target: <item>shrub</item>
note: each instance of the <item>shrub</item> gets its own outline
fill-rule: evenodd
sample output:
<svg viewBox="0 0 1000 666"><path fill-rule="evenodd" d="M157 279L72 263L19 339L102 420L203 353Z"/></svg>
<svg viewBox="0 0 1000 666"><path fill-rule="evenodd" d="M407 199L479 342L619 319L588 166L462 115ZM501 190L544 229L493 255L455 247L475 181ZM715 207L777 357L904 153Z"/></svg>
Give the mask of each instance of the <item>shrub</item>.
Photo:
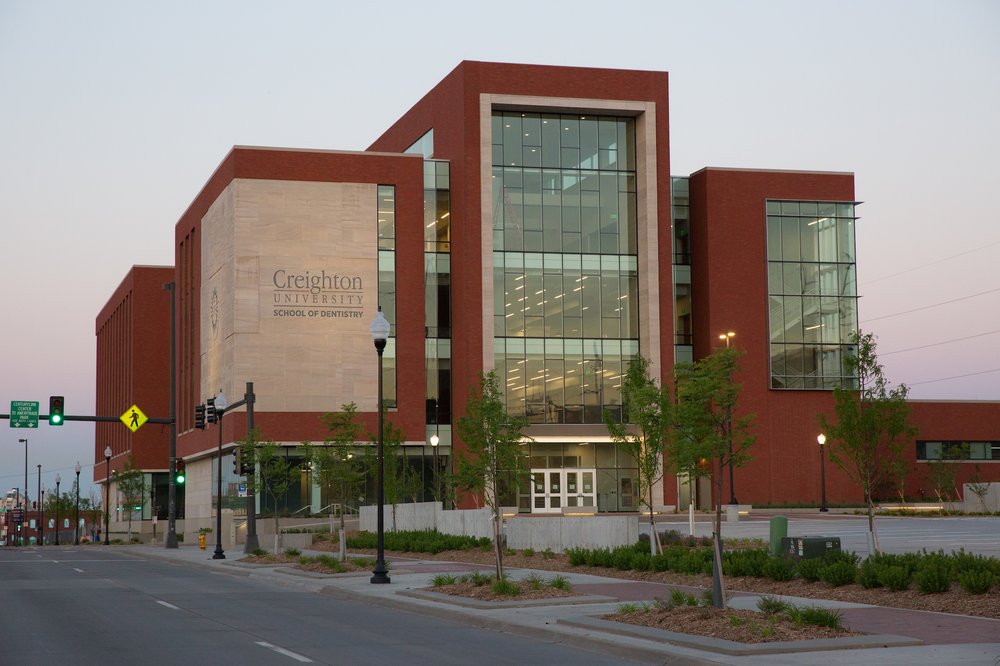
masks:
<svg viewBox="0 0 1000 666"><path fill-rule="evenodd" d="M995 576L991 570L983 568L978 570L974 569L965 571L959 574L958 579L960 585L963 590L971 594L983 594L989 591L994 582Z"/></svg>
<svg viewBox="0 0 1000 666"><path fill-rule="evenodd" d="M457 581L454 575L446 574L437 574L432 579L432 583L433 587L440 587L450 585L454 585Z"/></svg>
<svg viewBox="0 0 1000 666"><path fill-rule="evenodd" d="M700 602L703 607L710 608L714 606L714 601L713 592L711 588L706 588L702 593L701 597Z"/></svg>
<svg viewBox="0 0 1000 666"><path fill-rule="evenodd" d="M437 553L447 550L467 550L475 548L489 548L492 544L492 540L486 537L479 538L467 536L448 535L440 533L435 530L420 530L416 531L384 532L384 549L408 552L420 552ZM376 534L369 532L360 532L347 538L347 547L352 548L376 548Z"/></svg>
<svg viewBox="0 0 1000 666"><path fill-rule="evenodd" d="M869 558L861 564L858 572L857 581L866 589L874 589L882 586L880 575L887 566L874 561Z"/></svg>
<svg viewBox="0 0 1000 666"><path fill-rule="evenodd" d="M475 586L480 587L490 583L494 579L490 575L484 572L473 572L475 573L468 574L461 577L462 582L470 582Z"/></svg>
<svg viewBox="0 0 1000 666"><path fill-rule="evenodd" d="M823 562L828 565L832 564L845 563L849 564L853 567L857 567L861 557L853 551L833 551L826 554L823 558Z"/></svg>
<svg viewBox="0 0 1000 666"><path fill-rule="evenodd" d="M907 589L910 583L910 574L906 567L890 565L881 567L878 577L879 582L888 589L894 591L899 591Z"/></svg>
<svg viewBox="0 0 1000 666"><path fill-rule="evenodd" d="M769 557L767 551L755 550L738 550L736 551L728 551L723 553L723 571L726 575L737 576L748 576L759 577L763 575L763 567Z"/></svg>
<svg viewBox="0 0 1000 666"><path fill-rule="evenodd" d="M768 557L764 563L762 569L763 575L772 580L777 581L784 581L791 580L795 575L795 567L794 563L787 559L779 556L780 557Z"/></svg>
<svg viewBox="0 0 1000 666"><path fill-rule="evenodd" d="M535 552L533 548L527 548L523 549L522 554L527 557L531 557L534 556Z"/></svg>
<svg viewBox="0 0 1000 666"><path fill-rule="evenodd" d="M789 608L789 604L775 597L767 596L763 596L758 599L757 608L762 612L769 614L775 614L783 612Z"/></svg>
<svg viewBox="0 0 1000 666"><path fill-rule="evenodd" d="M674 588L671 592L669 603L670 607L682 606L686 604L689 596L679 589Z"/></svg>
<svg viewBox="0 0 1000 666"><path fill-rule="evenodd" d="M517 584L505 578L501 578L493 581L491 588L494 593L501 596L516 596L520 594L520 589Z"/></svg>
<svg viewBox="0 0 1000 666"><path fill-rule="evenodd" d="M551 588L567 591L571 590L572 586L566 577L562 575L556 575L548 583Z"/></svg>
<svg viewBox="0 0 1000 666"><path fill-rule="evenodd" d="M826 609L814 607L807 607L799 609L802 622L812 625L832 628L837 629L841 627L842 617L840 611Z"/></svg>
<svg viewBox="0 0 1000 666"><path fill-rule="evenodd" d="M285 548L284 554L288 557L292 558L296 558L301 555L301 551L296 548Z"/></svg>
<svg viewBox="0 0 1000 666"><path fill-rule="evenodd" d="M824 566L820 572L820 579L833 586L837 587L853 583L856 577L857 570L854 565L847 561L840 561Z"/></svg>
<svg viewBox="0 0 1000 666"><path fill-rule="evenodd" d="M805 559L798 562L796 568L797 574L803 579L809 582L815 582L819 580L822 571L824 567L822 560L814 559Z"/></svg>
<svg viewBox="0 0 1000 666"><path fill-rule="evenodd" d="M950 569L946 562L938 561L931 561L926 563L916 574L915 578L917 587L924 594L941 593L949 591L951 582Z"/></svg>
<svg viewBox="0 0 1000 666"><path fill-rule="evenodd" d="M633 553L631 557L630 568L637 571L648 571L651 567L651 556L647 553Z"/></svg>
<svg viewBox="0 0 1000 666"><path fill-rule="evenodd" d="M623 603L618 606L617 613L622 614L629 614L638 612L641 610L640 606L634 603Z"/></svg>
<svg viewBox="0 0 1000 666"><path fill-rule="evenodd" d="M579 548L570 548L565 551L568 558L569 564L572 566L582 566L586 564L586 558L587 558L585 549Z"/></svg>
<svg viewBox="0 0 1000 666"><path fill-rule="evenodd" d="M251 554L255 557L265 557L268 553L264 550L260 548L257 548L253 550Z"/></svg>
<svg viewBox="0 0 1000 666"><path fill-rule="evenodd" d="M553 552L551 548L546 548L542 553L543 558L548 559L552 559L557 555Z"/></svg>

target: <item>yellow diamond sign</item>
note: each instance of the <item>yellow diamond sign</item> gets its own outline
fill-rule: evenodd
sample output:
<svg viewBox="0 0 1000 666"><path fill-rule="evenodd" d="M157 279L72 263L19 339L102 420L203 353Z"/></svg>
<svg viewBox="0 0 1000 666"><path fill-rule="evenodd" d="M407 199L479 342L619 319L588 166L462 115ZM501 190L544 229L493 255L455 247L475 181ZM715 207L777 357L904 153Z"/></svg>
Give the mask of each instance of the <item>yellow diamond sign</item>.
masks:
<svg viewBox="0 0 1000 666"><path fill-rule="evenodd" d="M137 405L134 405L119 417L120 419L133 433L139 429L148 419L148 418Z"/></svg>

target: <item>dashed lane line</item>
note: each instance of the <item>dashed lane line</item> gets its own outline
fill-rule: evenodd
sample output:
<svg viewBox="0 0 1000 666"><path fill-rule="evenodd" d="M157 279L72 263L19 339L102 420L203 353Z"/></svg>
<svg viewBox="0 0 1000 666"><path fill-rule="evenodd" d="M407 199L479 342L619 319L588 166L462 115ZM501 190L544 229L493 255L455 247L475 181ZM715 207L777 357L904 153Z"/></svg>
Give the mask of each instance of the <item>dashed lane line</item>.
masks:
<svg viewBox="0 0 1000 666"><path fill-rule="evenodd" d="M307 657L263 641L257 641L256 644L270 649L278 653L292 658L300 662L307 663L312 663L312 660Z"/></svg>

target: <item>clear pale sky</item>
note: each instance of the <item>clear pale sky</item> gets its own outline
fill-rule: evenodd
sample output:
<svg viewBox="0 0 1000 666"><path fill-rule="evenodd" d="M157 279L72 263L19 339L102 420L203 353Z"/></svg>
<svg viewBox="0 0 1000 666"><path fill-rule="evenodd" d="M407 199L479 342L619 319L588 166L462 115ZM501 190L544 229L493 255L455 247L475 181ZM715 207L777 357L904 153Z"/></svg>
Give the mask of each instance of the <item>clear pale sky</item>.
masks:
<svg viewBox="0 0 1000 666"><path fill-rule="evenodd" d="M881 358L891 382L908 384L915 399L1000 400L1000 168L1000 2L985 1L671 2L379 2L47 2L3 0L0 5L0 265L4 304L0 330L0 412L8 412L10 400L39 400L47 412L47 395L64 394L70 415L95 411L95 317L132 265L173 265L173 225L233 144L362 150L463 59L670 71L671 172L684 176L704 166L852 171L859 201L858 264L861 328L877 333ZM39 463L43 486L53 488L56 471L69 489L76 460L83 464L83 495L90 490L94 426L69 422L63 428L13 429L0 420L0 489L23 485L24 449L17 439L29 438L29 490L34 498Z"/></svg>

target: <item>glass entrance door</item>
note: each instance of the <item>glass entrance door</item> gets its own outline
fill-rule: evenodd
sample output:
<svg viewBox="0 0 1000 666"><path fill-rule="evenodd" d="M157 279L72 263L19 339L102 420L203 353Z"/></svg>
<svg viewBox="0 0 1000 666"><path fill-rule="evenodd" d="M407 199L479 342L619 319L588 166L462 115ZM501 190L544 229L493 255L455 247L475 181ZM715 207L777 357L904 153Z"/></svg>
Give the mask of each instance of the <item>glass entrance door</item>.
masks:
<svg viewBox="0 0 1000 666"><path fill-rule="evenodd" d="M576 507L592 509L596 502L596 469L532 469L531 474L531 505L533 513L562 513L564 508L572 509Z"/></svg>

